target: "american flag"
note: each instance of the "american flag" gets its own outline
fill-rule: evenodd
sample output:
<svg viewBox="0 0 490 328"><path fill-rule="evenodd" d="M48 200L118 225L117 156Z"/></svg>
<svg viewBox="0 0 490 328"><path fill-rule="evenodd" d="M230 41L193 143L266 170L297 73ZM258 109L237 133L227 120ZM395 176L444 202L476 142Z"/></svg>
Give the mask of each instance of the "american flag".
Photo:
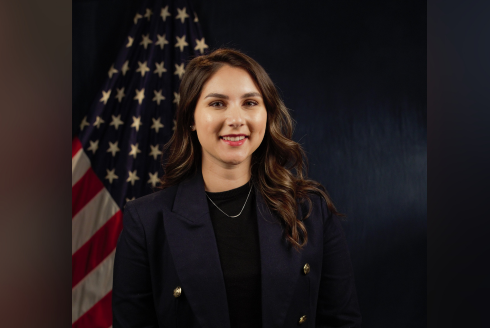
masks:
<svg viewBox="0 0 490 328"><path fill-rule="evenodd" d="M126 202L152 192L163 172L161 167L162 147L172 135L175 122L174 115L179 99L178 88L188 60L205 52L207 48L197 17L189 0L159 1L144 1L134 17L132 27L115 61L108 71L108 76L86 117L81 121L79 135L73 139L72 148L72 326L77 328L100 327L106 328L112 325L111 303L113 264L117 240L122 229L122 209Z"/></svg>

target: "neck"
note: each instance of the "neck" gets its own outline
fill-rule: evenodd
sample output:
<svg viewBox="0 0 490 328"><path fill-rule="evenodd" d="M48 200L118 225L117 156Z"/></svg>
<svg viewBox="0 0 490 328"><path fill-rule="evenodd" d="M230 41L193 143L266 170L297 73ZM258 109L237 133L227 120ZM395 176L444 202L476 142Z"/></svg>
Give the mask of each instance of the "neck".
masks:
<svg viewBox="0 0 490 328"><path fill-rule="evenodd" d="M221 192L231 190L245 185L251 179L250 166L250 160L236 165L222 166L224 165L217 165L203 159L202 166L202 174L206 191L213 192Z"/></svg>

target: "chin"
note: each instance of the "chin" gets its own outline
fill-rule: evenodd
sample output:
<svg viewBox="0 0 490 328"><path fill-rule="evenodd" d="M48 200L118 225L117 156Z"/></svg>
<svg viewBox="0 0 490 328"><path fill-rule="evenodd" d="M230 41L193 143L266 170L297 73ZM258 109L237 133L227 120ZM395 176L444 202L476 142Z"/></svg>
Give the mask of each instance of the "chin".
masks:
<svg viewBox="0 0 490 328"><path fill-rule="evenodd" d="M244 161L238 160L232 160L225 162L230 165L238 165L242 163Z"/></svg>
<svg viewBox="0 0 490 328"><path fill-rule="evenodd" d="M241 164L244 160L244 158L239 158L233 157L235 158L231 158L225 159L222 161L230 165L237 165Z"/></svg>

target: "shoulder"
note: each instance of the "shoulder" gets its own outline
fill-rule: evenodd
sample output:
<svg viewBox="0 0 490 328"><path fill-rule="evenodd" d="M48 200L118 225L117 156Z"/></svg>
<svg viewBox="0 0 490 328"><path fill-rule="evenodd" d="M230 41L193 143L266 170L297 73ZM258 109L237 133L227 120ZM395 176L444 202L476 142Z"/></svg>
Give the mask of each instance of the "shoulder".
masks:
<svg viewBox="0 0 490 328"><path fill-rule="evenodd" d="M331 207L334 208L332 203L326 190L321 184L320 189L325 192L327 198L326 200L320 192L310 191L307 193L308 199L304 199L300 201L301 211L305 216L310 210L310 216L305 222L309 220L318 222L322 225L324 229L333 224L336 225L339 223L340 218L332 212Z"/></svg>
<svg viewBox="0 0 490 328"><path fill-rule="evenodd" d="M145 217L151 217L156 215L162 211L167 210L171 210L175 196L176 192L177 186L173 186L141 197L135 200L127 202L125 206L123 211L128 212L132 215L130 216Z"/></svg>
<svg viewBox="0 0 490 328"><path fill-rule="evenodd" d="M327 201L320 192L316 191L311 191L311 190L307 192L307 198L302 199L298 202L302 205L302 210L308 210L308 206L311 202L312 211L316 213L326 217L330 215L331 213L327 205ZM318 188L326 193L326 189L320 184L318 184ZM328 193L327 196L328 198Z"/></svg>
<svg viewBox="0 0 490 328"><path fill-rule="evenodd" d="M321 194L317 193L312 193L311 197L312 205L312 216L320 217L323 227L323 232L325 240L339 240L339 241L345 237L341 221L343 220L341 216L332 211L330 207L333 206L330 199L326 200Z"/></svg>

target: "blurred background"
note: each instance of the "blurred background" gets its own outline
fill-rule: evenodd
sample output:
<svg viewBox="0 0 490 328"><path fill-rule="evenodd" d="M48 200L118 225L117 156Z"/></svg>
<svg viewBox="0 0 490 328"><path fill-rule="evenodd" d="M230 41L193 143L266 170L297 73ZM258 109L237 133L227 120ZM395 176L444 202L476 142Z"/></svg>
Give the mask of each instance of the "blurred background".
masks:
<svg viewBox="0 0 490 328"><path fill-rule="evenodd" d="M347 215L343 223L351 253L364 327L426 327L427 321L427 105L427 44L426 1L378 1L374 3L359 1L224 1L219 0L201 1L192 1L209 50L224 46L241 50L259 62L272 78L296 122L294 139L303 145L309 160L309 176L326 187L338 209ZM72 137L78 134L80 124L99 95L110 68L127 37L141 1L75 0L73 4L73 58Z"/></svg>

